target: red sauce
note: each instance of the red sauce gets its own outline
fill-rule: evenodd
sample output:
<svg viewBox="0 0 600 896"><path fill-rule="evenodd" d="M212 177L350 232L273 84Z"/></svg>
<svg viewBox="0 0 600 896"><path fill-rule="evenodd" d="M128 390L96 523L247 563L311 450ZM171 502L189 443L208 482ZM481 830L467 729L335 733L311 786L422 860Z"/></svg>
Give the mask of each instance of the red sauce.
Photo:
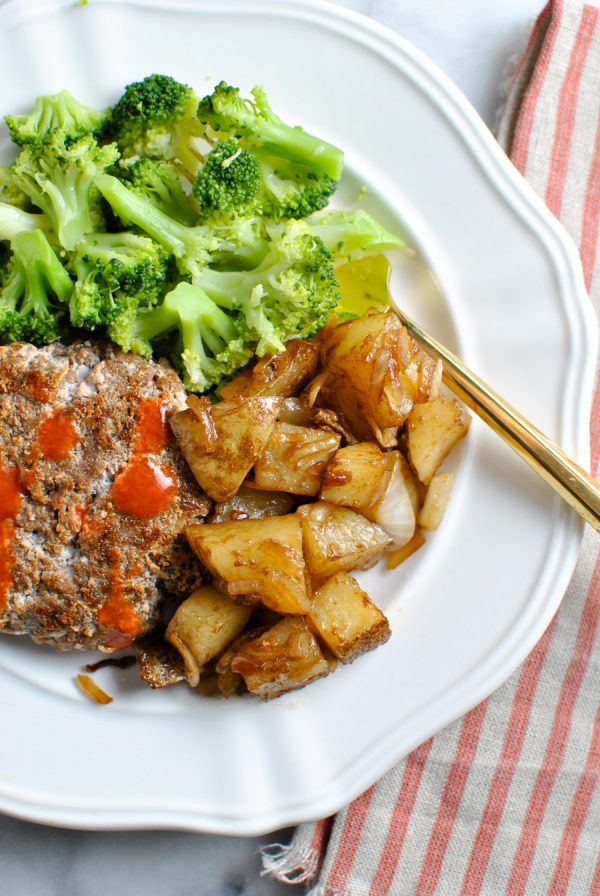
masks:
<svg viewBox="0 0 600 896"><path fill-rule="evenodd" d="M122 649L130 645L141 629L141 622L133 607L126 601L122 576L119 571L117 562L113 562L110 571L110 590L108 598L98 611L96 615L97 624L102 628L106 646L115 650Z"/></svg>
<svg viewBox="0 0 600 896"><path fill-rule="evenodd" d="M55 461L65 459L80 440L80 435L73 417L69 415L58 407L41 423L37 436L37 441L41 455L46 459Z"/></svg>
<svg viewBox="0 0 600 896"><path fill-rule="evenodd" d="M112 487L111 495L114 507L122 513L148 520L166 510L171 503L176 492L176 481L169 468L148 455L138 455L134 454L123 471L116 477Z"/></svg>
<svg viewBox="0 0 600 896"><path fill-rule="evenodd" d="M22 494L18 471L14 466L0 467L0 613L4 610L6 606L8 593L12 584L12 574L14 563L14 556L13 549L15 530L15 522L21 504Z"/></svg>
<svg viewBox="0 0 600 896"><path fill-rule="evenodd" d="M160 398L146 398L140 404L134 431L134 445L132 453L126 466L116 477L111 490L112 501L116 509L123 513L143 519L149 519L161 513L167 509L175 496L177 489L175 476L167 466L159 462L156 457L169 443L171 436L167 420L167 410Z"/></svg>

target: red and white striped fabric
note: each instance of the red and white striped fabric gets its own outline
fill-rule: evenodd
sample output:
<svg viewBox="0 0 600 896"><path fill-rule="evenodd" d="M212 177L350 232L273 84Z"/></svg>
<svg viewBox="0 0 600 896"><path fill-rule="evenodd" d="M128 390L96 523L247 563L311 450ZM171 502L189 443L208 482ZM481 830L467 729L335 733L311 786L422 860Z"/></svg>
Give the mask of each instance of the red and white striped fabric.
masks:
<svg viewBox="0 0 600 896"><path fill-rule="evenodd" d="M586 533L576 572L559 612L530 656L503 687L457 722L420 747L335 818L301 826L289 847L267 847L264 858L266 871L291 883L312 882L311 896L595 896L600 896L600 560L598 537L591 530ZM540 15L516 69L497 135L515 164L569 230L579 248L592 301L600 313L600 264L598 238L600 197L600 9L565 0L552 0ZM600 457L600 384L596 391L592 419L593 470L597 476Z"/></svg>

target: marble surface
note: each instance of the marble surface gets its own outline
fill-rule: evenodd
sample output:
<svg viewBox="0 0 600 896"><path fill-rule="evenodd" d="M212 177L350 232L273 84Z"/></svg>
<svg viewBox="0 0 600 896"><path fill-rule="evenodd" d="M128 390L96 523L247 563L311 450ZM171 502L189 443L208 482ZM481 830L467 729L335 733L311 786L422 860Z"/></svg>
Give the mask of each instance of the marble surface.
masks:
<svg viewBox="0 0 600 896"><path fill-rule="evenodd" d="M4 896L110 896L121 892L130 896L276 896L292 892L286 885L260 877L259 846L270 839L287 840L289 832L279 832L271 838L241 839L172 832L78 832L41 826L0 816L0 893ZM342 5L371 17L393 29L428 55L459 87L491 127L500 99L499 85L508 59L520 49L525 34L545 0L366 0L348 0Z"/></svg>

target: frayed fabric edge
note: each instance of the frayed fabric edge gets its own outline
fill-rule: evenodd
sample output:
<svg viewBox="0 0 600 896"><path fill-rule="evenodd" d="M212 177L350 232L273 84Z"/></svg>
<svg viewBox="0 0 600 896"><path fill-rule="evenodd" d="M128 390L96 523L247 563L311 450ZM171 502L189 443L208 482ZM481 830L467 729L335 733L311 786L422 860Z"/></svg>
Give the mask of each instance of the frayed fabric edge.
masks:
<svg viewBox="0 0 600 896"><path fill-rule="evenodd" d="M318 871L320 859L320 853L315 848L298 846L293 841L289 844L274 843L262 847L260 851L263 868L261 875L273 877L279 881L290 884L297 884L304 883L312 879ZM311 891L311 896L343 896L343 894L332 894L318 888Z"/></svg>

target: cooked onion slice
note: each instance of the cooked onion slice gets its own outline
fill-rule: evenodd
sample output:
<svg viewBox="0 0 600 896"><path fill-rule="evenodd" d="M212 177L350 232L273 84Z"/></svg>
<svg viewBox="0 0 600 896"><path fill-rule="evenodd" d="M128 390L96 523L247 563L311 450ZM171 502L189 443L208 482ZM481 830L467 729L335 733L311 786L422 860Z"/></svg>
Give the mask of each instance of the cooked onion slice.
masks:
<svg viewBox="0 0 600 896"><path fill-rule="evenodd" d="M416 526L416 494L406 462L399 452L389 452L387 456L391 467L390 474L381 496L374 505L364 511L370 520L378 524L393 540L393 547L397 548L403 546L413 537Z"/></svg>
<svg viewBox="0 0 600 896"><path fill-rule="evenodd" d="M105 692L87 675L80 674L75 678L78 686L84 695L97 704L108 704L114 699Z"/></svg>

